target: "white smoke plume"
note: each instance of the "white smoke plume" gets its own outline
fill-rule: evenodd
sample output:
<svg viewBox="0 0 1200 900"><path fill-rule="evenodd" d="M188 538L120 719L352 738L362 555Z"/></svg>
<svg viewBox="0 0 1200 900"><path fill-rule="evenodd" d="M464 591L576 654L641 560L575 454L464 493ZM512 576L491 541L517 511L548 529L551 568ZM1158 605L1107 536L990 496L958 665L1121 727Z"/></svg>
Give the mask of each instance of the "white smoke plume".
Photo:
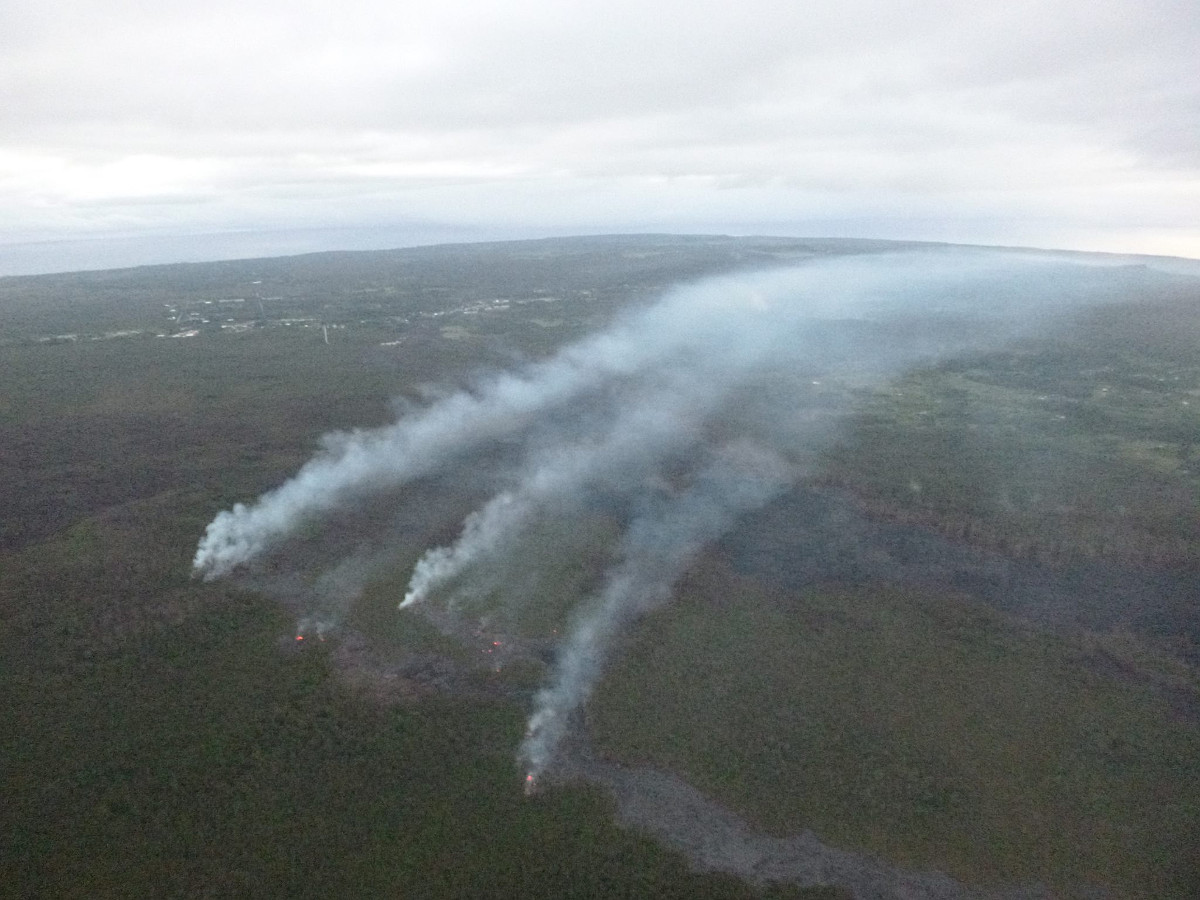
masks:
<svg viewBox="0 0 1200 900"><path fill-rule="evenodd" d="M798 269L716 279L674 290L653 306L624 318L606 332L570 346L548 360L490 380L473 391L461 391L387 427L328 435L320 452L290 480L251 505L239 504L217 515L209 525L194 557L194 570L207 579L224 576L285 540L302 525L379 491L398 486L452 464L458 456L490 441L519 433L549 413L581 403L596 392L618 390L627 383L654 391L656 380L693 376L708 379L714 389L760 360L787 350L797 325L806 320L872 310L874 302L885 308L913 296L908 278L917 276L921 265L905 255L889 260L879 256L870 267L849 259L836 259ZM943 269L972 267L939 262Z"/></svg>
<svg viewBox="0 0 1200 900"><path fill-rule="evenodd" d="M409 607L428 598L482 559L504 552L540 512L571 507L588 487L627 485L644 478L666 455L701 441L700 423L726 396L721 383L698 382L676 384L669 390L663 386L648 395L628 398L598 426L601 433L538 450L526 463L515 490L502 491L465 521L462 535L453 546L430 549L417 564L401 608Z"/></svg>
<svg viewBox="0 0 1200 900"><path fill-rule="evenodd" d="M481 509L471 514L464 524L462 536L453 547L441 547L428 550L416 564L406 595L400 604L401 610L423 601L432 593L442 588L479 559L496 552L506 535L519 528L532 512L527 503L517 501L512 494L506 492L498 495Z"/></svg>
<svg viewBox="0 0 1200 900"><path fill-rule="evenodd" d="M461 391L387 427L328 435L319 454L292 479L251 505L239 504L213 518L193 559L196 572L209 579L220 577L272 548L304 524L383 489L392 488L452 464L463 453L504 436L517 435L549 413L583 403L598 391L669 392L681 379L704 378L706 388L717 389L742 379L764 360L779 360L829 348L807 347L798 329L807 322L840 317L896 315L921 298L921 288L945 289L1013 267L994 255L978 253L961 255L913 254L874 257L867 265L855 258L837 258L794 269L715 279L675 290L654 306L624 318L607 332L568 347L547 361L490 380L473 391Z"/></svg>
<svg viewBox="0 0 1200 900"><path fill-rule="evenodd" d="M295 477L249 506L240 503L218 514L209 525L194 557L193 568L207 579L219 578L258 556L306 522L381 489L397 486L451 463L456 455L487 441L520 431L530 417L568 402L609 379L633 372L646 363L649 350L615 332L572 347L547 362L530 367L526 373L502 375L475 392L456 393L422 412L381 429L327 435L321 453L303 467Z"/></svg>
<svg viewBox="0 0 1200 900"><path fill-rule="evenodd" d="M600 593L582 606L559 657L552 683L538 692L519 755L528 775L536 779L552 761L557 747L567 730L571 713L587 700L599 676L611 644L628 623L669 599L673 583L704 546L721 535L740 514L763 505L790 481L787 463L773 454L749 444L741 443L722 449L681 494L648 500L646 510L631 522L622 544L620 562L611 570Z"/></svg>
<svg viewBox="0 0 1200 900"><path fill-rule="evenodd" d="M668 597L674 581L705 544L718 538L744 513L770 501L835 426L836 419L806 412L795 388L810 378L876 379L971 348L993 348L1079 306L1111 297L1106 272L1068 260L1007 253L949 250L825 258L791 268L716 278L672 290L655 304L622 317L610 328L543 361L432 402L387 427L333 435L295 477L249 506L240 504L213 519L196 551L194 570L207 579L223 576L280 546L304 527L411 481L459 466L465 457L502 440L517 453L501 489L466 519L457 542L425 552L416 565L401 605L412 608L513 554L521 536L546 514L568 518L597 496L615 509L623 531L613 562L596 592L578 605L551 683L539 693L520 757L534 776L549 765L573 711L587 700L616 636L632 620Z"/></svg>

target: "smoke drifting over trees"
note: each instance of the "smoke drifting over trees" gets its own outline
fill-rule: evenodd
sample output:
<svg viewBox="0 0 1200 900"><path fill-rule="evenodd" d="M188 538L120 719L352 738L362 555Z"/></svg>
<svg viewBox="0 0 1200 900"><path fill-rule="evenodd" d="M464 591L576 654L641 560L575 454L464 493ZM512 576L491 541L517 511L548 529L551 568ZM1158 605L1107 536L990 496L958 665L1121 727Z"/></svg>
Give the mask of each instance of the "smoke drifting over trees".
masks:
<svg viewBox="0 0 1200 900"><path fill-rule="evenodd" d="M652 305L625 314L609 328L546 359L478 381L473 388L445 396L383 428L329 435L318 454L289 481L250 504L238 504L211 521L195 555L194 569L206 579L224 577L284 547L302 531L310 535L325 518L388 496L403 504L404 486L487 455L494 467L492 496L465 520L457 542L428 550L417 563L399 605L410 609L452 594L473 577L486 581L488 569L508 564L530 528L548 516L570 518L601 506L620 527L599 582L572 603L568 627L549 681L537 695L520 759L533 776L550 764L573 711L586 701L615 639L630 621L669 600L673 583L706 546L809 471L816 452L827 446L856 388L965 351L998 347L1078 308L1111 297L1114 270L1032 255L951 249L816 259L798 267L725 276L675 288ZM362 587L368 564L357 557L319 583L327 595L345 585L347 598L323 601L323 611L344 609ZM845 389L815 405L803 398L810 385L834 381ZM527 596L539 584L538 562L522 558ZM1156 273L1122 269L1122 287Z"/></svg>

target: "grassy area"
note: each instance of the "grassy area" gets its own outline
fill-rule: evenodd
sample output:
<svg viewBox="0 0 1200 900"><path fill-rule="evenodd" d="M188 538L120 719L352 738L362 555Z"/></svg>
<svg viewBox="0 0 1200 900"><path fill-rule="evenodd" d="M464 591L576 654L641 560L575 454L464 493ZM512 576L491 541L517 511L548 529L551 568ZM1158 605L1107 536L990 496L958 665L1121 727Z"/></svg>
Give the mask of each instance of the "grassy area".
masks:
<svg viewBox="0 0 1200 900"><path fill-rule="evenodd" d="M711 564L689 577L675 606L644 621L592 704L591 714L602 749L621 758L672 768L778 834L809 827L833 845L856 847L917 867L943 869L973 884L1037 879L1069 892L1091 883L1141 897L1187 897L1200 877L1200 786L1195 776L1200 755L1200 733L1194 721L1180 721L1163 698L1139 682L1096 669L1080 643L1015 626L967 598L831 585L796 597L769 592ZM1200 700L1193 674L1183 682L1193 702Z"/></svg>

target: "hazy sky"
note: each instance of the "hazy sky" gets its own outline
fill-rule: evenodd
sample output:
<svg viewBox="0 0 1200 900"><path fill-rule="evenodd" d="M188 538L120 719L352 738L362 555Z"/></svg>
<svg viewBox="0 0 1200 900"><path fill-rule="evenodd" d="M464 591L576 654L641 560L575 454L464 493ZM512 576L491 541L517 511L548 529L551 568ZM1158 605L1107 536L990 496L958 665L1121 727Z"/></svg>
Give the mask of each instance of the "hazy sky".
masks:
<svg viewBox="0 0 1200 900"><path fill-rule="evenodd" d="M606 231L709 231L890 237L1200 255L1200 4L1193 0L1017 0L979 5L953 0L656 0L341 0L152 0L6 0L0 7L0 244L85 237L146 238L214 232L325 229L316 240L337 243L361 227L434 238Z"/></svg>

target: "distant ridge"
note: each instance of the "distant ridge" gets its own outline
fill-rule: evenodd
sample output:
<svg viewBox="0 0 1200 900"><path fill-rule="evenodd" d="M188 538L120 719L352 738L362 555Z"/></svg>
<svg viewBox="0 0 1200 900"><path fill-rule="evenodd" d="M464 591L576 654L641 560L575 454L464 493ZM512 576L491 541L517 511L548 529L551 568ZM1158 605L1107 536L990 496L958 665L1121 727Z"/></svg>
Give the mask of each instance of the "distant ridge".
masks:
<svg viewBox="0 0 1200 900"><path fill-rule="evenodd" d="M1200 261L1185 258L1043 248L872 238L788 236L766 234L732 235L717 233L662 233L658 232L564 235L528 237L481 236L477 238L453 233L437 233L423 237L412 234L373 233L350 239L336 229L279 233L198 235L147 239L119 238L29 242L0 245L0 278L112 271L156 267L244 263L315 257L344 257L371 254L455 254L470 248L477 250L515 248L522 246L567 250L581 247L606 248L637 245L684 246L748 244L795 248L801 245L823 252L866 252L923 248L985 248L1134 262L1145 260L1171 261L1200 271ZM320 246L357 242L365 246Z"/></svg>

